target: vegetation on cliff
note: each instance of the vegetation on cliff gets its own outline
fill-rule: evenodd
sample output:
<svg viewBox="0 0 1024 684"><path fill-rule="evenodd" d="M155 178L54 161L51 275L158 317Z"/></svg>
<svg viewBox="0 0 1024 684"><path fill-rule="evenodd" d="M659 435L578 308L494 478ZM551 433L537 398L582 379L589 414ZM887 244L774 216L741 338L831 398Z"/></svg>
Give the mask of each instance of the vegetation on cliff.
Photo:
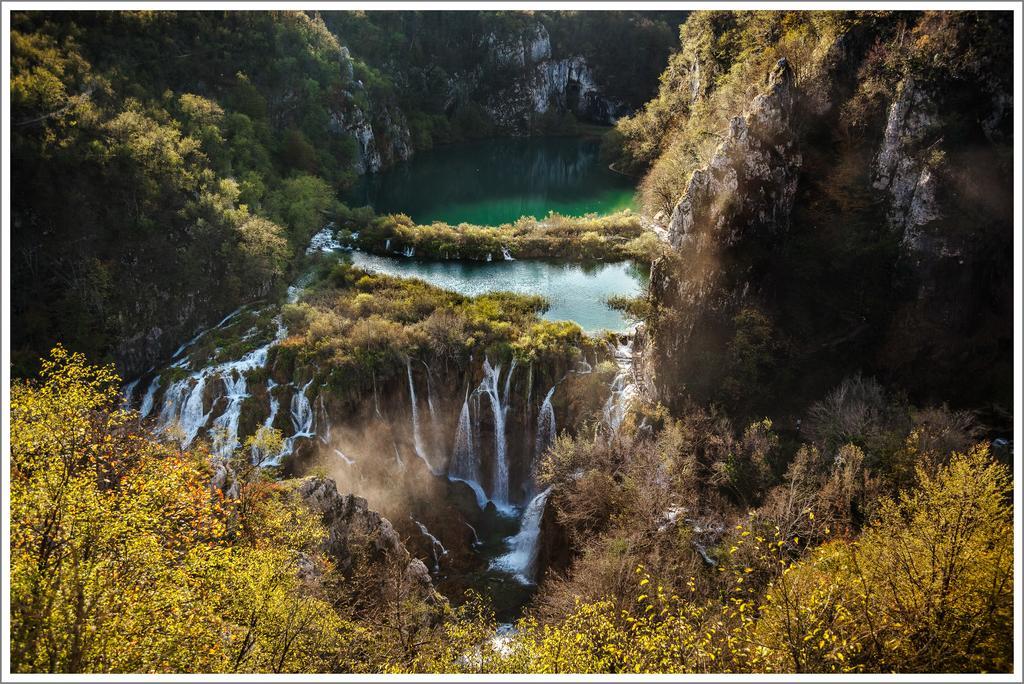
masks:
<svg viewBox="0 0 1024 684"><path fill-rule="evenodd" d="M863 370L899 387L924 404L954 401L965 408L989 404L989 420L1005 428L1011 399L1011 262L1007 249L1012 223L1012 138L1006 98L1010 87L1010 15L991 12L721 12L693 12L681 31L681 46L664 73L658 97L618 125L623 163L646 171L640 192L643 213L666 229L677 249L654 269L648 316L662 398L677 409L687 393L700 402L714 401L749 417L780 409L779 398L791 398L794 412L845 376Z"/></svg>
<svg viewBox="0 0 1024 684"><path fill-rule="evenodd" d="M490 358L497 364L513 359L521 363L534 362L562 367L583 353L591 356L602 347L600 341L583 333L578 324L565 321L550 321L539 318L548 305L542 297L503 292L467 297L426 284L422 281L368 273L349 264L323 265L321 276L296 304L285 306L282 313L290 335L272 351L271 366L290 378L292 365L314 366L332 387L364 399L375 383L405 374L405 361L411 357L431 359L454 369L467 366L470 358Z"/></svg>

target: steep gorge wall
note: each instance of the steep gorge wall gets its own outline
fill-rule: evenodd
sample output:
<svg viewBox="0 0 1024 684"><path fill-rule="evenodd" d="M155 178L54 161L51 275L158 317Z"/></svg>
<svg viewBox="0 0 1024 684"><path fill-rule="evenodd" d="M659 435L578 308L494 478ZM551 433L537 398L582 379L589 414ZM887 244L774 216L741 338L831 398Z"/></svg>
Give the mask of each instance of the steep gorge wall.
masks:
<svg viewBox="0 0 1024 684"><path fill-rule="evenodd" d="M1012 289L1008 251L1012 233L1012 190L1009 186L1009 85L1004 72L979 57L966 73L887 75L891 95L852 135L846 122L850 111L863 105L863 92L873 39L855 28L840 35L798 82L783 58L771 72L766 86L731 123L707 165L693 172L669 217L654 217L675 252L655 266L650 292L658 308L649 351L660 398L674 404L686 396L724 401L746 412L785 411L817 396L845 374L861 370L899 384L919 399L975 406L992 401L1009 408ZM706 96L697 79L681 79L695 101ZM961 45L977 38L967 31Z"/></svg>

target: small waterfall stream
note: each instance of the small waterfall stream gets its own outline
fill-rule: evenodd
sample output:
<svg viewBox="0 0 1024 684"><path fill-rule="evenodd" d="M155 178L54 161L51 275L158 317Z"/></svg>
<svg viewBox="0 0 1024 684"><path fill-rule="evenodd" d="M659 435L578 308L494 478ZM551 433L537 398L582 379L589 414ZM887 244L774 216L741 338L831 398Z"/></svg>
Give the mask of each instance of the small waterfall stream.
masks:
<svg viewBox="0 0 1024 684"><path fill-rule="evenodd" d="M512 574L516 579L525 584L532 584L535 580L536 566L539 550L540 527L547 499L552 489L548 488L534 497L526 508L521 521L519 532L506 540L509 549L507 553L497 558L492 562L491 567Z"/></svg>
<svg viewBox="0 0 1024 684"><path fill-rule="evenodd" d="M509 509L509 467L507 456L506 421L511 377L515 367L515 360L511 363L505 383L503 396L499 390L501 365L492 366L487 358L483 365L484 377L478 390L489 398L493 417L495 441L495 464L491 497L499 508Z"/></svg>
<svg viewBox="0 0 1024 684"><path fill-rule="evenodd" d="M440 570L440 559L448 555L448 551L438 539L432 534L431 534L426 526L410 516L410 518L417 527L423 536L427 538L431 545L431 549L433 558L433 571L436 575ZM440 550L440 556L438 553Z"/></svg>
<svg viewBox="0 0 1024 684"><path fill-rule="evenodd" d="M614 352L614 359L619 369L613 380L609 396L603 408L603 414L604 420L613 433L617 433L624 418L630 402L636 393L637 388L633 373L633 339L629 338L625 343L619 343Z"/></svg>
<svg viewBox="0 0 1024 684"><path fill-rule="evenodd" d="M467 395L462 406L456 431L455 440L448 475L449 480L462 482L470 486L476 497L478 505L481 509L485 508L488 501L488 497L479 482L479 457L476 447L475 424L471 417L470 400L467 390Z"/></svg>
<svg viewBox="0 0 1024 684"><path fill-rule="evenodd" d="M154 400L155 394L160 385L161 378L158 374L152 380L141 402L139 410L140 418L146 418L152 411L154 404Z"/></svg>
<svg viewBox="0 0 1024 684"><path fill-rule="evenodd" d="M553 441L556 434L556 424L555 415L551 400L558 385L557 382L548 392L543 401L538 413L535 441L535 459L539 459L543 454Z"/></svg>
<svg viewBox="0 0 1024 684"><path fill-rule="evenodd" d="M411 408L411 416L414 447L416 454L424 463L433 475L438 476L443 474L435 468L427 456L420 423L418 404L415 389L415 385L412 372L411 359L407 357L406 362ZM433 409L431 405L430 410L433 416Z"/></svg>

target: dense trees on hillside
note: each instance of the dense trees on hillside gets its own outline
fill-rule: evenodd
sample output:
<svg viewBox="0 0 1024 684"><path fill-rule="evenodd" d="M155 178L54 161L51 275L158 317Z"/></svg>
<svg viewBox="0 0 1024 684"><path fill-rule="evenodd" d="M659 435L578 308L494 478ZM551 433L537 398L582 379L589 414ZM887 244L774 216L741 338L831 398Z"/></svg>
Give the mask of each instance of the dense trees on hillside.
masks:
<svg viewBox="0 0 1024 684"><path fill-rule="evenodd" d="M300 13L238 13L89 12L73 14L18 13L12 23L13 247L16 372L28 369L39 350L59 338L97 358L115 358L134 372L190 335L196 326L280 284L293 256L334 205L338 190L351 180L354 149L351 137L327 135L331 102L343 85L337 39L321 24ZM152 327L170 329L161 341L142 339ZM314 149L310 138L323 141Z"/></svg>
<svg viewBox="0 0 1024 684"><path fill-rule="evenodd" d="M472 596L457 609L422 602L399 567L359 557L343 581L321 550L325 532L287 483L275 483L248 462L254 452L274 451L281 437L263 430L231 461L235 487L210 488L211 457L203 447L185 453L147 436L134 412L120 408L116 375L58 347L44 363L39 382L15 384L12 393L11 571L12 663L15 671L116 672L716 672L1009 671L1012 664L1012 516L1009 470L990 456L987 443L972 445L969 423L945 410L915 412L900 421L862 410L864 392L848 385L810 412L811 434L780 475L782 445L768 420L735 435L726 419L695 409L680 420L649 413L655 431L627 427L621 438L560 438L539 469L544 485L555 485L554 509L578 553L568 577L547 579L531 617L519 623L518 633L496 641L491 611ZM907 410L899 404L880 406L887 415Z"/></svg>
<svg viewBox="0 0 1024 684"><path fill-rule="evenodd" d="M1012 423L1008 171L1013 158L1006 87L1009 22L998 13L691 12L654 98L606 140L617 163L642 173L643 220L665 225L695 172L711 158L733 124L763 94L769 73L793 78L792 150L800 154L792 205L780 216L713 213L744 200L737 177L671 250L643 231L639 214L526 221L492 230L413 222L338 205L337 196L353 177L354 139L332 133L337 112L401 105L422 144L485 131L473 103L451 111L435 93L477 53L441 38L544 23L553 38L571 35L606 70L630 53L620 45L596 55L624 25L639 34L648 56L661 50L668 16L616 12L604 23L589 15L542 13L146 13L16 13L12 16L13 368L10 413L10 654L17 672L891 673L1010 672L1014 665L1014 446L1002 436ZM590 407L531 460L537 491L549 490L538 534L559 546L514 632L500 631L491 606L477 595L440 597L423 574L418 589L405 564L354 533L343 564L330 549L339 532L313 513L300 488L323 478L286 479L301 462L263 468L283 439L268 423L226 458L213 457L205 429L188 451L125 405L111 357L145 371L153 344L175 347L209 314L277 293L299 267L312 270L296 302L248 308L188 347L189 361L157 372L164 384L208 363L235 360L287 328L246 380L318 383L318 410L370 415L380 379L413 383L412 359L429 356L446 375L486 356L577 381L572 399ZM370 247L392 239L436 255L455 248L477 257L505 246L658 256L651 293L611 303L647 325L636 334L635 397L615 429L598 417L617 367L605 359L619 336L589 337L574 323L542 320L543 298L502 292L470 297L300 253L328 218L342 240ZM909 101L930 114L903 156L924 222L912 226L873 181L891 113L913 85L927 94ZM607 78L635 98L649 56ZM706 256L722 277L689 283L691 255ZM664 343L695 320L699 345L674 348ZM176 331L158 343L145 332L163 326ZM239 420L254 423L250 394Z"/></svg>

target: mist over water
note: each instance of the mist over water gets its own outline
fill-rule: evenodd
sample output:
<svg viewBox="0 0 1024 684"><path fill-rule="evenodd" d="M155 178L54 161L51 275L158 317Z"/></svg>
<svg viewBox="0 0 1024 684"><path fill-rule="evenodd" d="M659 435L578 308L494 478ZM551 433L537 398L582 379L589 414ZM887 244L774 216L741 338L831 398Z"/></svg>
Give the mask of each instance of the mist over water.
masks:
<svg viewBox="0 0 1024 684"><path fill-rule="evenodd" d="M593 138L565 137L532 137L482 140L447 146L418 154L411 160L382 173L364 176L357 184L348 200L351 205L371 205L379 213L405 213L418 223L441 221L453 224L464 222L492 226L513 222L523 216L545 217L549 211L575 216L593 212L605 214L633 207L634 179L610 171L599 157L600 140Z"/></svg>

